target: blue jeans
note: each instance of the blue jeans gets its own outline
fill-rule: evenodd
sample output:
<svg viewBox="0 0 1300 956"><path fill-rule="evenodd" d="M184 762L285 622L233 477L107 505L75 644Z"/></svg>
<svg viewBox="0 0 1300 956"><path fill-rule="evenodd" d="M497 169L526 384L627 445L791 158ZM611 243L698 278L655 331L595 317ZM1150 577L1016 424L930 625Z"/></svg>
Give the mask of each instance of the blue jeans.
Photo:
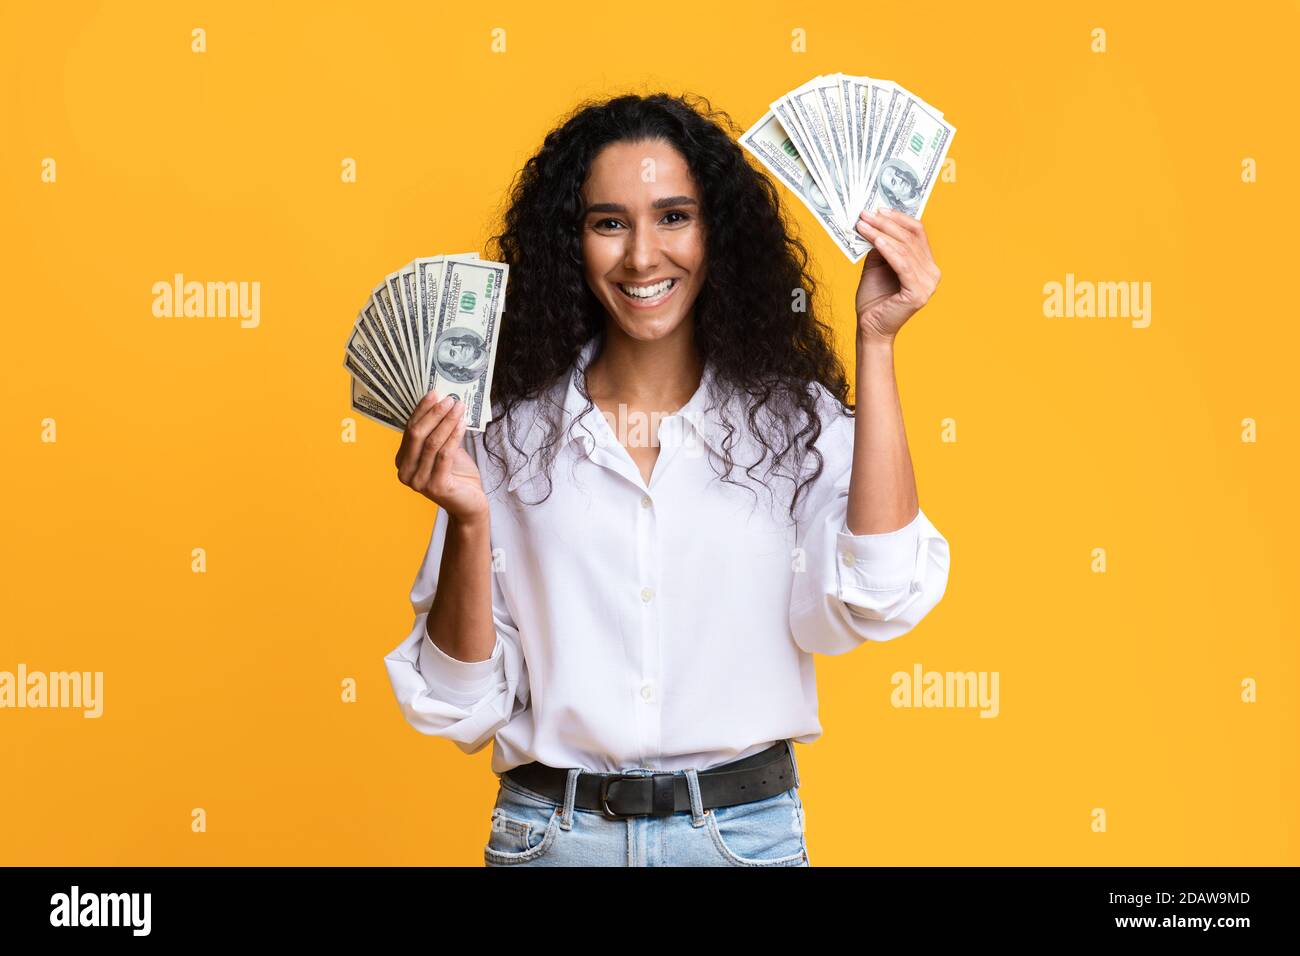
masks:
<svg viewBox="0 0 1300 956"><path fill-rule="evenodd" d="M569 768L565 800L561 804L501 776L484 857L487 866L809 866L797 765L792 788L765 798L729 807L702 808L697 769L674 771L687 778L692 807L669 815L644 815L611 819L599 811L574 806L579 768ZM630 774L651 775L654 770L642 768L625 771Z"/></svg>

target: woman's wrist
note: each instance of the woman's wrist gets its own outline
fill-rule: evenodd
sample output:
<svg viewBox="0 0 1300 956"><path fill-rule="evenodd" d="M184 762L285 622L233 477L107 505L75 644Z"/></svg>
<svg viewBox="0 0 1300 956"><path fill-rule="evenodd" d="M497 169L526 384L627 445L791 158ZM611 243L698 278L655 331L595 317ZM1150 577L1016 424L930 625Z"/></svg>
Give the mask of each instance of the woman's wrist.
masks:
<svg viewBox="0 0 1300 956"><path fill-rule="evenodd" d="M490 526L490 509L485 509L480 512L476 512L466 515L457 515L449 513L449 533L453 533L463 537L470 537L488 530Z"/></svg>
<svg viewBox="0 0 1300 956"><path fill-rule="evenodd" d="M885 335L875 330L859 327L857 331L856 344L859 350L866 349L892 351L896 335Z"/></svg>

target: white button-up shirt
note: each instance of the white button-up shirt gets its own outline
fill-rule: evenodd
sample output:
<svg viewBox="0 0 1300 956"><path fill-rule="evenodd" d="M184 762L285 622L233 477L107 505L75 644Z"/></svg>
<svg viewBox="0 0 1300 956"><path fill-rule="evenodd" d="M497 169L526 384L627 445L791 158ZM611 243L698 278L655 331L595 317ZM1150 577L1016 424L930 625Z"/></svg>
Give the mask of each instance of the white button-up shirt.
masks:
<svg viewBox="0 0 1300 956"><path fill-rule="evenodd" d="M421 733L450 739L469 754L493 741L492 770L498 774L527 761L594 771L703 769L750 755L788 737L806 744L821 736L813 654L842 655L867 641L888 641L910 631L942 599L950 567L948 543L921 510L907 526L889 533L852 535L846 525L855 419L835 412L836 399L818 384L824 427L816 446L825 458L821 476L803 492L793 525L787 513L792 482L768 479L786 500L718 481L708 452L720 453L726 430L709 402L710 366L689 404L658 422L659 452L648 485L599 408L586 410L569 441L569 424L587 405L575 382L594 352L594 338L559 387L520 409L523 414L541 414L543 400L563 405L560 455L555 458L550 498L532 505L547 490L537 454L525 462L507 446L507 481L484 450L482 432L466 432L463 444L478 464L491 507L492 601L497 640L489 659L470 662L448 656L427 637L426 622L436 590L448 518L440 508L409 599L416 615L409 635L384 660L403 716ZM747 482L743 467L759 456L738 403L729 414L737 430L731 480ZM545 428L527 429L521 442L529 455L539 447Z"/></svg>

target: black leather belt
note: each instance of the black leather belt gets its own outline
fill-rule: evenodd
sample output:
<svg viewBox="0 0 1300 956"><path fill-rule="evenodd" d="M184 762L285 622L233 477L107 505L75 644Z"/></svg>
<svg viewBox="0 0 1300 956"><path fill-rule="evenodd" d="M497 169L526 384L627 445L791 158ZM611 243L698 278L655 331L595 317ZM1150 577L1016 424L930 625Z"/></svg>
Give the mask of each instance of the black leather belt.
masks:
<svg viewBox="0 0 1300 956"><path fill-rule="evenodd" d="M682 773L660 772L651 774L601 773L582 771L577 779L574 807L602 811L606 817L613 819L642 815L667 815L692 809L687 777ZM794 786L794 770L788 742L783 740L764 750L739 760L697 772L702 808L723 807L746 803L776 795ZM569 771L532 761L508 770L504 775L525 788L563 805Z"/></svg>

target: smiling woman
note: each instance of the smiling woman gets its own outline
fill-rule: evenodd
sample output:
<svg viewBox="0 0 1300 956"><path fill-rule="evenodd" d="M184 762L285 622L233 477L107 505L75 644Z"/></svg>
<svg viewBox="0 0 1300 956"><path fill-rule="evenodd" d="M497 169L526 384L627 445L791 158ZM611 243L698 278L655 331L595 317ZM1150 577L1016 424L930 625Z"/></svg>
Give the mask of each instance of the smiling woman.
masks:
<svg viewBox="0 0 1300 956"><path fill-rule="evenodd" d="M707 359L719 373L719 383L752 396L743 412L755 409L771 420L754 434L770 468L805 494L812 478L801 469L821 426L809 384L817 381L842 403L848 400L848 382L828 325L820 319L806 248L788 233L775 185L748 162L734 138L740 128L702 97L630 94L577 107L525 165L516 181L502 232L493 238L493 258L513 265L493 384L493 401L503 404L503 420L489 437L486 454L505 466L507 451L522 452L524 415L511 414L565 375L586 343L597 337L602 344L586 379L583 398L611 413L646 415L656 409L682 407L699 386ZM561 444L559 408L540 421L547 439L536 449L548 477ZM730 446L722 454L724 480L729 480L736 463Z"/></svg>
<svg viewBox="0 0 1300 956"><path fill-rule="evenodd" d="M744 158L730 119L686 98L624 96L581 107L547 138L521 172L491 258L511 266L492 387L493 418L484 431L466 434L449 404L430 394L411 417L395 460L400 480L440 506L412 592L413 630L385 659L402 712L415 728L474 753L491 741L499 788L483 852L487 866L808 866L795 747L821 736L813 654L838 654L909 632L942 598L948 575L948 544L919 509L892 369L892 337L938 282L919 223L878 217L858 224L875 241L858 288L858 410L847 407L847 377L819 315L805 247L788 233L775 186Z"/></svg>
<svg viewBox="0 0 1300 956"><path fill-rule="evenodd" d="M706 271L705 231L699 216L700 203L685 159L663 140L614 143L603 151L582 191L586 202L582 247L587 282L626 336L642 341L654 341L660 330L678 326L698 296ZM592 197L620 194L629 191L628 202L593 201Z"/></svg>

